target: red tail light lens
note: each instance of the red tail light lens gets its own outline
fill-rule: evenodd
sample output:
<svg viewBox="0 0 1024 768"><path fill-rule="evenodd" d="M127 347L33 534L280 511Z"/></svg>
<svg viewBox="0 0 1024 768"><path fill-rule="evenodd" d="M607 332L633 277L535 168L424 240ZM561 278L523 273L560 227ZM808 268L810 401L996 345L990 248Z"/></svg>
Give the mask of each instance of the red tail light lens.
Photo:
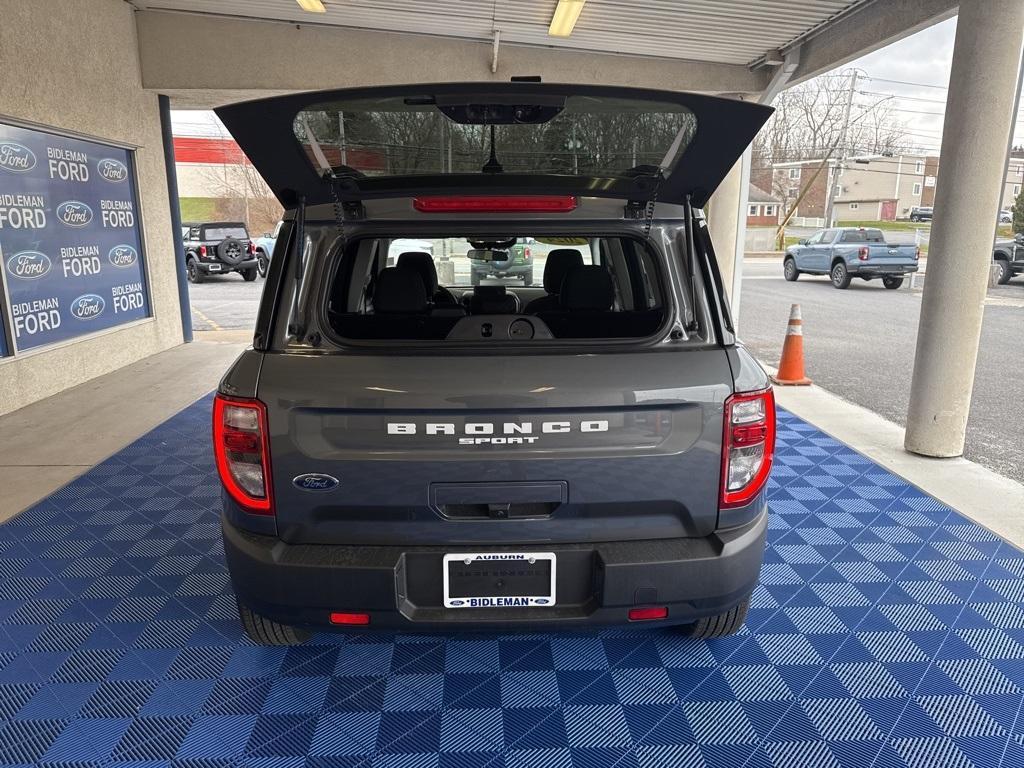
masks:
<svg viewBox="0 0 1024 768"><path fill-rule="evenodd" d="M720 507L725 508L741 506L753 500L764 487L771 469L776 435L775 405L773 392L770 388L759 392L734 394L727 399L725 405L725 423L723 439L722 480Z"/></svg>
<svg viewBox="0 0 1024 768"><path fill-rule="evenodd" d="M269 437L267 422L266 406L258 400L229 398L217 394L214 402L213 415L213 430L214 450L218 474L227 493L240 507L253 514L272 515L273 511L270 482Z"/></svg>
<svg viewBox="0 0 1024 768"><path fill-rule="evenodd" d="M201 257L205 257L207 254L207 247L204 245L200 245L198 249L198 252Z"/></svg>
<svg viewBox="0 0 1024 768"><path fill-rule="evenodd" d="M578 204L575 196L532 195L528 196L480 196L416 197L412 202L417 211L431 213L464 212L471 213L523 212L532 213L560 213L573 211Z"/></svg>
<svg viewBox="0 0 1024 768"><path fill-rule="evenodd" d="M524 259L528 261L531 257L531 250L528 246L524 248Z"/></svg>
<svg viewBox="0 0 1024 768"><path fill-rule="evenodd" d="M861 246L858 251L858 256L859 260L864 261L868 260L869 256L869 249L865 246Z"/></svg>
<svg viewBox="0 0 1024 768"><path fill-rule="evenodd" d="M250 241L249 242L247 246L247 252L250 254L255 254L256 250L256 247L254 242Z"/></svg>

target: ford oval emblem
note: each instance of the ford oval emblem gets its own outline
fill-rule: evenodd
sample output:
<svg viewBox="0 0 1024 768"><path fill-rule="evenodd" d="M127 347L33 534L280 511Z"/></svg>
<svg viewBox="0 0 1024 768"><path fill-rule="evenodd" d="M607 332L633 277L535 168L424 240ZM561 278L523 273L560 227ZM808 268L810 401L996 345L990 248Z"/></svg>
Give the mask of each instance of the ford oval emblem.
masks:
<svg viewBox="0 0 1024 768"><path fill-rule="evenodd" d="M334 490L339 484L339 480L332 476L320 473L310 473L297 476L293 479L293 485L299 489L304 491L317 492L324 492Z"/></svg>
<svg viewBox="0 0 1024 768"><path fill-rule="evenodd" d="M36 155L27 147L14 141L0 141L0 169L20 173L32 170L36 164Z"/></svg>
<svg viewBox="0 0 1024 768"><path fill-rule="evenodd" d="M460 607L464 605L464 601L459 599L453 599L449 601L450 607Z"/></svg>
<svg viewBox="0 0 1024 768"><path fill-rule="evenodd" d="M90 320L100 316L103 312L105 307L105 301L101 296L94 294L86 294L78 297L71 302L70 309L71 314L76 318L80 320Z"/></svg>
<svg viewBox="0 0 1024 768"><path fill-rule="evenodd" d="M111 248L108 254L108 260L114 267L126 268L135 264L138 258L138 254L136 250L133 246L126 244L120 244Z"/></svg>
<svg viewBox="0 0 1024 768"><path fill-rule="evenodd" d="M125 181L128 176L128 168L124 163L112 158L107 158L97 161L97 169L101 178L110 182L117 183Z"/></svg>
<svg viewBox="0 0 1024 768"><path fill-rule="evenodd" d="M85 203L77 200L70 200L62 203L57 206L56 211L57 218L65 225L73 227L83 227L88 225L92 221L93 215L92 209Z"/></svg>
<svg viewBox="0 0 1024 768"><path fill-rule="evenodd" d="M12 277L25 280L31 280L43 277L50 272L52 264L50 257L40 251L22 251L11 256L7 261L7 272Z"/></svg>
<svg viewBox="0 0 1024 768"><path fill-rule="evenodd" d="M549 602L549 600L545 598L537 598L534 602L538 605L547 605Z"/></svg>

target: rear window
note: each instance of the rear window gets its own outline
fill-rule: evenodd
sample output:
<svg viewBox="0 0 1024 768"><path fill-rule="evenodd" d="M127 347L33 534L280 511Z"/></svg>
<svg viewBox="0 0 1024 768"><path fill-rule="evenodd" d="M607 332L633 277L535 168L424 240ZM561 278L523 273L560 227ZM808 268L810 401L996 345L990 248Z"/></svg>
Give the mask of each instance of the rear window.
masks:
<svg viewBox="0 0 1024 768"><path fill-rule="evenodd" d="M337 336L349 340L467 341L489 333L481 317L494 324L495 342L518 315L531 321L523 327L531 339L613 339L644 338L656 333L666 318L665 293L657 260L645 242L624 237L520 236L364 239L352 244L337 265L325 299L328 324Z"/></svg>
<svg viewBox="0 0 1024 768"><path fill-rule="evenodd" d="M244 225L240 224L226 224L222 225L210 225L203 228L203 239L212 240L222 240L230 237L238 239L248 239L248 234Z"/></svg>
<svg viewBox="0 0 1024 768"><path fill-rule="evenodd" d="M882 231L878 229L859 229L857 230L850 230L843 232L841 240L844 243L884 243L885 241Z"/></svg>
<svg viewBox="0 0 1024 768"><path fill-rule="evenodd" d="M471 103L473 96L367 98L314 105L299 112L294 122L294 132L312 166L320 173L327 171L386 177L464 173L519 173L614 177L674 167L697 131L695 114L681 105L662 102L580 96L521 97L531 104L515 104L507 99L499 103Z"/></svg>

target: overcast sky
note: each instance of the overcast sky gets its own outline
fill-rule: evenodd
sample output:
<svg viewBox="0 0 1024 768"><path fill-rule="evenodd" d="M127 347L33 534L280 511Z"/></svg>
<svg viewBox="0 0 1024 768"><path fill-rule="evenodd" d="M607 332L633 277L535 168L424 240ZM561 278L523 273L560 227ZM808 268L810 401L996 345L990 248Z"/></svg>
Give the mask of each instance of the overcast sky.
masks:
<svg viewBox="0 0 1024 768"><path fill-rule="evenodd" d="M937 154L940 147L945 95L949 77L956 24L954 18L928 28L918 33L852 62L848 67L857 67L868 76L858 84L857 104L867 107L888 96L899 117L905 124L914 143ZM175 133L179 135L227 135L212 112L174 111L172 115ZM1018 112L1014 145L1024 145L1024 109ZM846 87L836 72L832 73L837 88Z"/></svg>

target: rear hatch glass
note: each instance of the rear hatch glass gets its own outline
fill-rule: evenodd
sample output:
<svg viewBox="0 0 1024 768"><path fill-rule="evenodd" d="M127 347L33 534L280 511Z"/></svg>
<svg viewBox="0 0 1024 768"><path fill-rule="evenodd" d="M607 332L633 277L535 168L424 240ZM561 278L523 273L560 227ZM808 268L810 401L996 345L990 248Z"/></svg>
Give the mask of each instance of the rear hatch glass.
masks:
<svg viewBox="0 0 1024 768"><path fill-rule="evenodd" d="M248 239L248 234L244 225L238 224L223 224L221 225L208 225L203 228L203 239L210 240L222 240L227 238Z"/></svg>

